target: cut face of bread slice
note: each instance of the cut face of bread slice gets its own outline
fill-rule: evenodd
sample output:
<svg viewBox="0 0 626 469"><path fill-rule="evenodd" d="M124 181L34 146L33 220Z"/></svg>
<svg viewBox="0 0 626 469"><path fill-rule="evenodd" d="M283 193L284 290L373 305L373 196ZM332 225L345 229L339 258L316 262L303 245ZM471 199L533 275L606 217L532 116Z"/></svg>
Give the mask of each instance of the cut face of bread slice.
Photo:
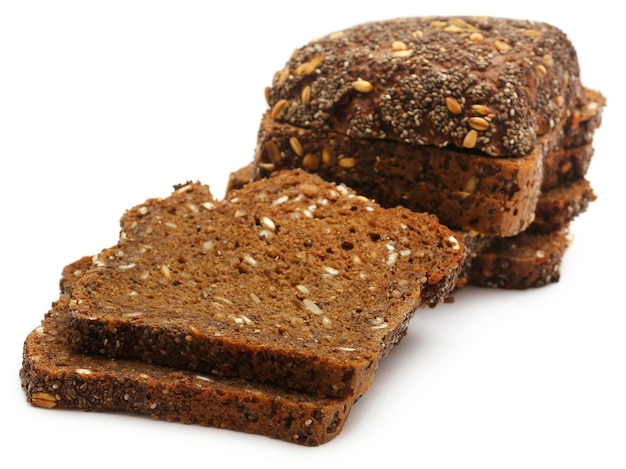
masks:
<svg viewBox="0 0 626 469"><path fill-rule="evenodd" d="M537 136L548 134L570 118L583 95L576 52L564 33L545 23L484 17L430 17L426 18L404 18L363 24L319 38L296 50L283 68L275 74L267 96L273 119L300 128L332 132L349 137L400 142L415 146L431 145L473 149L494 157L525 156L536 147Z"/></svg>
<svg viewBox="0 0 626 469"><path fill-rule="evenodd" d="M564 229L548 233L523 233L515 237L496 239L489 248L479 253L472 261L468 277L470 285L507 289L524 289L543 286L559 280L561 261L572 239L568 231Z"/></svg>
<svg viewBox="0 0 626 469"><path fill-rule="evenodd" d="M128 211L123 217L120 243L94 257L95 267L83 275L74 286L70 303L73 348L82 352L113 357L128 357L217 376L244 378L325 396L359 396L369 388L380 358L404 335L408 322L418 307L440 303L454 286L466 252L462 242L431 215L415 213L403 208L385 209L341 186L337 186L298 169L247 185L240 191L232 191L224 201L214 200L207 187L194 183L180 187L167 199L151 200Z"/></svg>
<svg viewBox="0 0 626 469"><path fill-rule="evenodd" d="M36 406L46 408L77 408L87 411L125 411L148 415L156 419L215 427L262 435L309 446L322 444L334 438L342 429L354 402L352 398L338 399L322 398L238 379L218 378L214 376L152 365L137 361L107 359L103 357L87 356L73 352L68 344L69 302L68 292L72 285L91 265L91 258L85 258L65 268L62 283L64 292L42 322L27 338L24 345L23 365L20 371L21 380L29 402Z"/></svg>

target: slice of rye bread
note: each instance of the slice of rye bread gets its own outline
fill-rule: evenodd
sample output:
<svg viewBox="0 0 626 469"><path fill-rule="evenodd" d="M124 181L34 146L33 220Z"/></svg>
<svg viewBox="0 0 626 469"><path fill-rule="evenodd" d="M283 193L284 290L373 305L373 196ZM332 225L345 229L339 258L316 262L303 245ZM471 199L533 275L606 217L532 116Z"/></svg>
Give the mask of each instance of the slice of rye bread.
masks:
<svg viewBox="0 0 626 469"><path fill-rule="evenodd" d="M369 388L379 361L405 333L409 320L419 306L434 306L444 300L454 286L466 253L462 242L432 215L416 213L404 208L385 209L345 188L325 181L303 170L287 171L230 192L223 201L214 200L206 186L186 184L164 199L151 200L128 211L122 219L120 243L96 256L96 267L85 273L74 286L70 306L72 331L69 340L76 351L113 357L126 357L220 376L237 377L330 397L359 396Z"/></svg>
<svg viewBox="0 0 626 469"><path fill-rule="evenodd" d="M564 255L573 238L566 228L548 233L523 233L514 237L497 239L489 248L479 253L472 259L467 276L468 285L506 289L525 289L543 286L559 280L560 276L560 266Z"/></svg>
<svg viewBox="0 0 626 469"><path fill-rule="evenodd" d="M599 113L603 100L600 94L585 91L578 78L578 66L575 51L560 31L546 24L490 18L410 18L362 25L319 39L297 50L267 90L269 109L262 120L255 157L259 177L285 167L303 167L333 181L341 181L385 206L401 205L437 214L444 224L465 231L476 231L482 235L511 236L523 231L531 222L540 188L540 158L557 148L569 145L563 133L584 115L588 98L602 101L595 111ZM593 126L576 126L593 132ZM523 160L510 157L525 156Z"/></svg>
<svg viewBox="0 0 626 469"><path fill-rule="evenodd" d="M478 236L465 232L456 232L463 239L467 253L466 259L456 287L460 288L468 285L497 287L505 289L519 289L541 286L560 280L559 269L569 241L564 235L556 232L565 232L573 219L586 211L589 204L597 198L587 179L582 178L577 181L566 183L542 193L538 202L534 221L524 233L511 237L503 238ZM227 191L243 187L251 181L252 165L250 164L231 173L228 182ZM485 278L492 278L492 273L480 271L482 266L491 266L496 257L500 265L508 264L513 271L506 276L498 275L498 282L486 282ZM530 257L526 253L533 249L549 253L549 257L540 256ZM544 248L538 247L543 241L548 245ZM482 259L473 263L478 256ZM511 278L511 283L506 282Z"/></svg>
<svg viewBox="0 0 626 469"><path fill-rule="evenodd" d="M46 408L76 408L88 411L125 411L148 415L156 419L208 426L257 434L309 446L319 445L329 441L340 433L355 401L353 398L324 398L239 379L223 378L148 364L143 362L123 359L114 360L75 353L68 344L69 324L68 302L71 286L83 273L92 267L92 257L86 257L64 268L62 280L62 294L42 322L25 340L20 376L28 401L35 406Z"/></svg>

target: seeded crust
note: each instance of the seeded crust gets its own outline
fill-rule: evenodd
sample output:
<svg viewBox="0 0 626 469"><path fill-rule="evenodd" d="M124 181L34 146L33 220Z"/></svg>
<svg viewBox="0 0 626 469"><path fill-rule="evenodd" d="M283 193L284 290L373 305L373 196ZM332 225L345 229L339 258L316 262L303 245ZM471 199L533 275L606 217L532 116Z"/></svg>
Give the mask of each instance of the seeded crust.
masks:
<svg viewBox="0 0 626 469"><path fill-rule="evenodd" d="M563 257L572 240L570 233L566 229L544 234L523 233L515 237L497 239L491 247L475 256L472 262L469 275L469 284L484 287L507 289L526 289L544 286L560 279L560 266Z"/></svg>
<svg viewBox="0 0 626 469"><path fill-rule="evenodd" d="M432 215L415 213L403 208L385 209L347 189L297 169L247 185L243 190L230 192L224 201L214 200L206 186L191 183L180 187L167 199L151 200L128 211L123 217L120 243L94 257L94 267L78 280L72 292L70 342L76 351L116 358L126 357L218 376L242 378L324 396L359 396L369 388L379 361L405 333L409 320L417 308L442 302L454 286L466 252L461 241Z"/></svg>
<svg viewBox="0 0 626 469"><path fill-rule="evenodd" d="M42 322L27 338L24 345L23 362L20 375L28 402L35 406L45 408L77 408L87 411L125 411L147 415L156 419L208 426L257 434L309 446L319 445L329 441L340 433L355 400L322 398L237 379L217 378L213 376L166 368L130 360L114 360L74 353L68 344L69 322L68 302L70 285L91 266L91 258L85 258L65 267L62 282L63 293Z"/></svg>
<svg viewBox="0 0 626 469"><path fill-rule="evenodd" d="M406 143L414 146L431 145L445 147L470 148L495 157L526 156L536 148L537 137L553 132L560 124L570 120L583 95L576 52L565 34L554 26L539 22L486 17L430 17L426 18L404 18L363 24L322 37L296 50L283 69L276 73L266 93L272 117L280 122L300 128L334 133L345 136Z"/></svg>
<svg viewBox="0 0 626 469"><path fill-rule="evenodd" d="M540 192L583 177L593 154L591 143L593 133L600 124L604 99L600 94L586 89L585 99L576 109L573 117L548 136L541 137L532 154L518 158L494 158L466 150L431 146L415 146L395 141L353 138L336 133L305 129L282 123L271 117L271 111L266 112L261 123L251 179L258 179L282 168L301 167L326 179L344 183L387 207L402 205L416 211L424 211L436 214L441 222L454 229L490 236L513 236L525 230L532 222Z"/></svg>

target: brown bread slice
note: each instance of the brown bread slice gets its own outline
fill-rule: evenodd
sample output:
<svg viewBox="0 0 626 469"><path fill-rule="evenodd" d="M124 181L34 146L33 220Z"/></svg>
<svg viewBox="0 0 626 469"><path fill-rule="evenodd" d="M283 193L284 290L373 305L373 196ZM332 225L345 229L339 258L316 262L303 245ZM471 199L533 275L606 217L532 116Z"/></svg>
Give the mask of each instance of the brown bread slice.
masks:
<svg viewBox="0 0 626 469"><path fill-rule="evenodd" d="M590 184L584 177L575 181L563 184L542 193L538 202L534 221L532 225L525 231L529 233L550 233L561 229L567 227L573 219L586 211L590 202L596 201L596 196Z"/></svg>
<svg viewBox="0 0 626 469"><path fill-rule="evenodd" d="M548 233L523 233L515 237L498 239L487 249L479 253L473 258L468 275L469 284L485 287L508 289L525 289L543 286L559 280L561 261L572 239L568 231L564 229Z"/></svg>
<svg viewBox="0 0 626 469"><path fill-rule="evenodd" d="M488 248L497 240L498 246L504 246L508 244L515 244L519 249L506 251L501 248L497 249L501 264L505 262L506 252L514 256L507 260L512 269L520 268L525 270L525 278L534 278L533 285L518 283L515 288L537 286L557 281L560 277L554 274L554 268L559 269L561 260L558 256L553 257L553 269L549 271L544 268L545 260L537 256L535 265L536 269L533 276L528 275L531 265L527 258L521 263L514 255L527 243L536 243L535 238L518 236L505 238L477 236L466 232L457 232L458 236L462 238L466 247L467 255L463 270L459 277L457 288L463 287L469 283L476 285L481 285L485 274L480 271L479 262L475 265L473 271L470 267L474 259L484 251L486 256L493 255ZM589 203L595 200L596 196L589 182L584 177L576 181L562 184L541 194L538 200L534 221L524 233L547 234L566 229L572 220L587 210ZM228 181L227 190L242 188L251 181L252 173L252 163L231 173ZM498 287L503 288L514 288L506 283L506 278L500 277ZM514 271L509 278L517 278L523 274ZM557 252L564 256L565 248Z"/></svg>
<svg viewBox="0 0 626 469"><path fill-rule="evenodd" d="M35 406L46 408L76 408L88 411L125 411L148 415L156 419L208 426L257 434L309 446L319 445L329 441L340 433L354 402L353 398L336 399L322 398L238 379L223 378L123 359L111 360L103 357L83 355L73 352L68 343L69 324L68 297L71 286L80 275L91 267L91 258L85 258L66 267L63 273L61 296L39 326L25 340L20 376L28 401Z"/></svg>
<svg viewBox="0 0 626 469"><path fill-rule="evenodd" d="M166 199L151 200L128 211L123 217L120 243L95 257L96 267L85 273L75 285L70 304L73 347L78 351L112 357L126 357L220 376L237 377L327 396L359 396L369 388L379 361L403 335L417 307L438 305L454 286L466 252L461 241L432 215L418 214L404 208L385 209L347 189L300 170L284 172L229 193L224 201L213 200L207 187L195 183L182 186Z"/></svg>

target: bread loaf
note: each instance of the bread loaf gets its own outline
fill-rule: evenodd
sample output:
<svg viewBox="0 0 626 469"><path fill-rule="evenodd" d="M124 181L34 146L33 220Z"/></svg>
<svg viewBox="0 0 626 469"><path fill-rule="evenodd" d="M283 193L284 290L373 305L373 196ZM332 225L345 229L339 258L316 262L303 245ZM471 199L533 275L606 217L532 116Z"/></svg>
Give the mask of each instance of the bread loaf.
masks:
<svg viewBox="0 0 626 469"><path fill-rule="evenodd" d="M430 145L473 149L492 156L525 156L535 149L537 136L549 134L560 124L569 120L583 96L576 52L565 34L554 26L539 22L488 17L430 17L426 18L402 18L363 24L324 36L296 50L283 68L274 77L267 96L273 119L301 128L329 131L359 139L389 140L417 146Z"/></svg>
<svg viewBox="0 0 626 469"><path fill-rule="evenodd" d="M399 205L436 214L448 227L487 236L514 236L531 226L541 191L583 177L592 154L591 137L601 120L602 94L582 88L575 51L563 33L556 28L542 23L494 18L407 18L361 25L315 40L296 51L266 91L269 105L260 125L252 178L257 180L283 168L300 167L337 182L342 182L387 207Z"/></svg>

